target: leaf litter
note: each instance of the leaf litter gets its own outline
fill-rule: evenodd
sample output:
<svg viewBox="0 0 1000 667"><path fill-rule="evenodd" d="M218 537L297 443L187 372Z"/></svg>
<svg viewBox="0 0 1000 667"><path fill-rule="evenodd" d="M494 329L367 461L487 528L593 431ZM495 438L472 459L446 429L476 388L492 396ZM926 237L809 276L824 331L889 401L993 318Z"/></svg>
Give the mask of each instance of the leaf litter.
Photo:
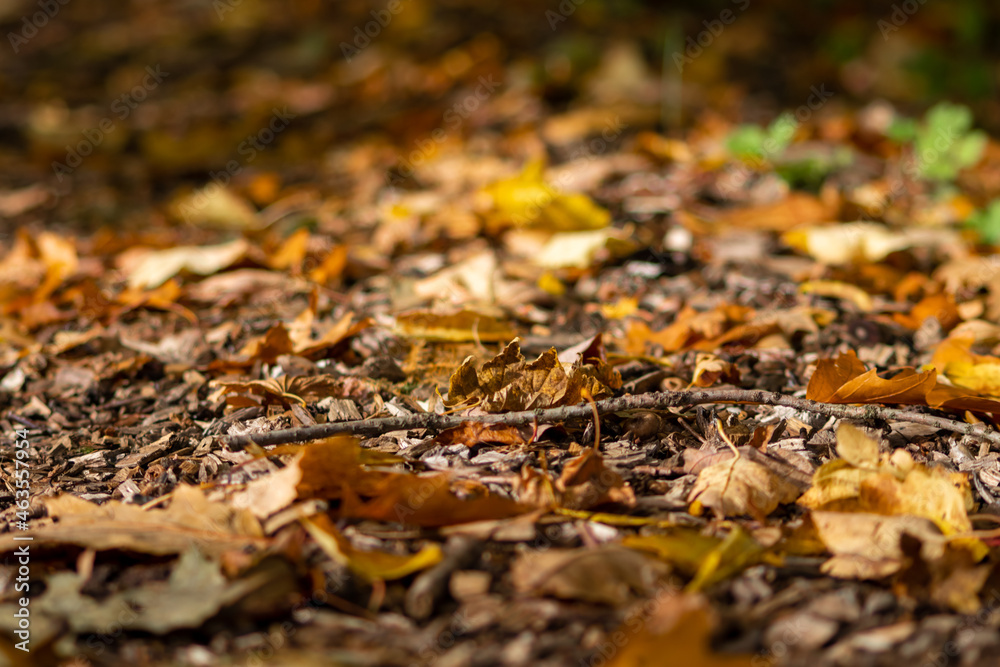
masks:
<svg viewBox="0 0 1000 667"><path fill-rule="evenodd" d="M0 426L3 448L3 656L18 665L15 611L22 596L13 554L31 537L32 650L41 664L230 664L273 652L275 664L664 664L889 664L934 658L958 641L969 664L996 651L997 549L1000 458L972 427L995 427L1000 376L994 199L1000 196L997 146L962 107L943 105L912 121L887 102L854 109L832 105L785 133L788 112L764 128L700 106L684 131L663 126L664 83L634 44L568 40L541 57L484 7L491 31L455 41L443 58L425 57L442 10L418 1L386 27L385 38L332 65L317 59L329 25L364 25L371 17L352 6L247 7L212 29L184 8L156 8L190 26L190 34L152 38L179 85L164 84L78 171L56 172L69 188L57 196L40 185L68 143L89 130L95 102L48 102L33 88L0 121L29 151L0 150L0 210L13 226L0 232ZM141 41L125 23L99 37L51 32L80 52L65 83L107 91L146 66ZM267 434L284 428L455 414L459 426L387 428L367 437L337 436L295 445L228 447L227 436ZM697 406L656 405L597 414L601 400L683 390L743 392ZM863 408L862 419L842 419L759 400L762 391ZM575 406L590 408L586 420L537 412L533 424L480 423L478 417ZM732 99L714 56L695 63L704 99ZM277 137L237 169L220 160L265 126ZM959 136L953 148L912 170L908 161L942 128ZM184 69L193 59L231 69L216 91ZM955 429L885 418L884 405L953 420ZM600 27L609 2L580 5L578 19ZM318 27L313 38L269 17L289 14ZM655 50L654 22L637 20L633 29ZM121 60L105 83L91 78L105 67L112 52ZM219 29L233 54L205 50ZM738 22L748 53L767 48ZM17 471L30 461L27 497ZM281 106L292 123L274 131ZM137 29L154 15L129 13Z"/></svg>

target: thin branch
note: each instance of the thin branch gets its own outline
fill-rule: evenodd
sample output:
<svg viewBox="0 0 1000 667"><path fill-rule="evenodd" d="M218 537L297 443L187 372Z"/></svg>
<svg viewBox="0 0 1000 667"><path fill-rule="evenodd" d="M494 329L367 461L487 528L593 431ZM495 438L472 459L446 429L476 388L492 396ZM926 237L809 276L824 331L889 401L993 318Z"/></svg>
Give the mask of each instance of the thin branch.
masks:
<svg viewBox="0 0 1000 667"><path fill-rule="evenodd" d="M416 429L441 430L457 426L465 422L500 423L514 426L531 424L535 422L557 422L576 421L592 418L594 408L601 414L643 409L647 410L720 403L783 406L844 419L870 420L877 419L916 423L983 439L1000 449L1000 433L985 424L970 424L932 415L873 405L858 406L822 403L768 391L733 389L705 389L649 393L602 400L592 404L506 413L463 415L416 414L403 416L332 423L254 434L225 436L224 441L231 449L241 449L252 443L262 446L306 442L336 435L349 434L370 437L393 431Z"/></svg>

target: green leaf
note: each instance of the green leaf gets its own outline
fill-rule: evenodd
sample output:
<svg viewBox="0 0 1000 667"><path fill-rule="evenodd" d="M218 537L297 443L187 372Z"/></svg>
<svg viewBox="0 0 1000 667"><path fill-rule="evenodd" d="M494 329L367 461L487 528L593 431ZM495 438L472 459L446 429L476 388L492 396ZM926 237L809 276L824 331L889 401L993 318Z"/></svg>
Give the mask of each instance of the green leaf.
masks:
<svg viewBox="0 0 1000 667"><path fill-rule="evenodd" d="M730 134L726 141L726 146L730 153L740 158L757 157L763 156L766 137L765 131L761 127L754 125L741 125Z"/></svg>
<svg viewBox="0 0 1000 667"><path fill-rule="evenodd" d="M966 220L966 226L976 231L982 242L992 245L1000 241L1000 199L991 202L987 208L977 211Z"/></svg>

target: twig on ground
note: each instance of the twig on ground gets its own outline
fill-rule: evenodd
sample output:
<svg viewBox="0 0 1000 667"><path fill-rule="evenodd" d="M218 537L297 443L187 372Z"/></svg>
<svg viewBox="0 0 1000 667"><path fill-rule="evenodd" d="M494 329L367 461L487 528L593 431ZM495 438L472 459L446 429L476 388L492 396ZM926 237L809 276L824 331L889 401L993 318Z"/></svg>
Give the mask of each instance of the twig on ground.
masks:
<svg viewBox="0 0 1000 667"><path fill-rule="evenodd" d="M397 417L379 418L325 424L274 431L266 433L226 436L222 441L232 449L241 449L252 443L262 446L304 442L332 436L348 434L370 437L393 431L416 429L441 430L457 426L465 422L500 423L515 426L543 422L578 421L593 417L593 409L602 414L634 410L646 410L719 403L783 406L840 418L863 420L881 419L915 423L983 439L1000 449L1000 433L985 424L969 424L942 417L875 405L844 405L823 403L767 391L735 389L705 389L658 392L607 399L591 404L525 411L491 414L458 415L416 414Z"/></svg>

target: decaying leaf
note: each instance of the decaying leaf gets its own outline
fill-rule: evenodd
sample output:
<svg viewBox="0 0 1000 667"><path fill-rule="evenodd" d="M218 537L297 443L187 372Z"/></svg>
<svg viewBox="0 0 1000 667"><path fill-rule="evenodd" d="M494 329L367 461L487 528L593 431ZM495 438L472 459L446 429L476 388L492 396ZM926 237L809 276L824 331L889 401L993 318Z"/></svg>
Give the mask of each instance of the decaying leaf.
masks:
<svg viewBox="0 0 1000 667"><path fill-rule="evenodd" d="M748 515L762 520L781 504L794 502L801 492L799 487L778 472L741 454L713 464L701 470L687 501L711 509L721 516L733 516Z"/></svg>
<svg viewBox="0 0 1000 667"><path fill-rule="evenodd" d="M556 549L528 552L519 556L511 565L511 581L517 591L537 595L548 595L562 599L586 601L615 606L622 606L637 596L646 597L653 593L668 570L665 565L654 559L631 549L616 545L568 550Z"/></svg>
<svg viewBox="0 0 1000 667"><path fill-rule="evenodd" d="M73 496L60 496L46 501L48 515L59 521L24 533L32 537L35 549L70 544L99 551L117 549L157 555L179 554L194 546L211 555L253 546L262 547L268 543L257 520L246 510L235 509L223 503L209 501L198 487L181 485L174 491L169 508L144 511L141 507L112 500L100 506ZM13 534L0 536L0 552L10 552L22 543L13 540Z"/></svg>
<svg viewBox="0 0 1000 667"><path fill-rule="evenodd" d="M485 363L477 371L474 357L468 357L451 377L446 405L453 406L478 402L480 408L489 412L524 410L578 404L586 394L597 400L611 396L614 390L621 387L621 375L605 362L599 336L588 344L589 353L577 354L574 362L563 361L554 348L542 354L534 361L528 363L520 353L519 340L515 339L498 355Z"/></svg>
<svg viewBox="0 0 1000 667"><path fill-rule="evenodd" d="M420 475L371 469L365 464L388 463L387 455L362 450L354 438L338 437L312 443L307 446L274 450L269 454L295 453L295 458L280 472L251 482L234 502L239 506L248 508L261 517L273 514L296 500L322 499L340 503L333 509L341 518L362 518L425 526L443 526L473 521L511 517L532 510L511 500L489 494L484 487L466 488L463 498L453 492L450 475L444 474Z"/></svg>

